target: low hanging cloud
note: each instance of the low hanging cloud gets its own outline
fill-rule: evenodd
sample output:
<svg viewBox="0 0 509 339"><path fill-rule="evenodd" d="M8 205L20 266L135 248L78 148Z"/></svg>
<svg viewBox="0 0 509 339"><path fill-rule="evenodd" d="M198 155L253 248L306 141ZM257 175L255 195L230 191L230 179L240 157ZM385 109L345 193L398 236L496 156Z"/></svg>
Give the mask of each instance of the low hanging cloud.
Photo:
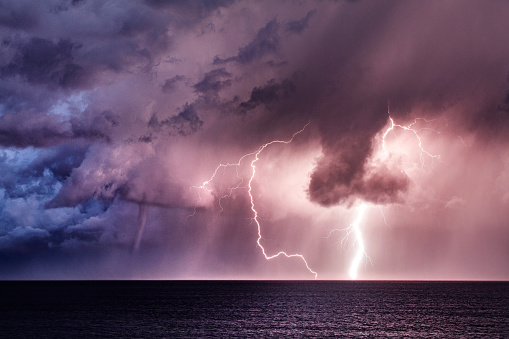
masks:
<svg viewBox="0 0 509 339"><path fill-rule="evenodd" d="M341 204L352 204L358 199L380 205L399 203L404 202L402 194L406 192L409 187L410 179L404 172L396 168L391 170L385 164L370 165L366 165L368 156L356 154L360 159L353 159L347 155L343 155L339 158L335 157L324 157L318 161L318 166L312 174L308 192L310 200L324 206L331 206ZM324 163L327 161L336 161L338 162Z"/></svg>

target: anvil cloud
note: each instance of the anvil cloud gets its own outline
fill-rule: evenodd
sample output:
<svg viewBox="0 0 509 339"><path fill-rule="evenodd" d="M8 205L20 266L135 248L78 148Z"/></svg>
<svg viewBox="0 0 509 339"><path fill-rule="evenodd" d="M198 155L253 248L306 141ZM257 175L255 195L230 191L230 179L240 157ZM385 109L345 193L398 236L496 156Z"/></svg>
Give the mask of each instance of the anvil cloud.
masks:
<svg viewBox="0 0 509 339"><path fill-rule="evenodd" d="M199 188L221 163L233 163L271 140L286 140L309 123L291 144L272 145L260 154L252 190L262 226L262 240L269 252L284 251L303 254L321 279L345 278L354 245L337 246L341 236L331 230L348 226L360 201L369 203L364 226L366 250L373 261L358 277L368 279L509 279L509 226L507 222L509 175L509 3L502 1L328 1L316 2L219 0L211 1L134 1L54 0L41 2L0 0L0 279L91 278L312 278L299 260L281 258L266 262L256 245L256 230L245 185L229 191L250 176L250 159L237 169L225 167L206 190ZM386 136L386 151L382 147L382 135L389 125L389 114L400 125L414 124L428 153L440 154L440 161L421 153L415 134L397 128Z"/></svg>

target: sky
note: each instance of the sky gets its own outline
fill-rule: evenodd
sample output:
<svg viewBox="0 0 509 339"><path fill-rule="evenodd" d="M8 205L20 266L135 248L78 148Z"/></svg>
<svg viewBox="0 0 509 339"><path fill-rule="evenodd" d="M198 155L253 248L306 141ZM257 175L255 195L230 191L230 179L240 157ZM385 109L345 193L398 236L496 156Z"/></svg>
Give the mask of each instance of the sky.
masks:
<svg viewBox="0 0 509 339"><path fill-rule="evenodd" d="M509 2L499 0L439 1L289 1L195 0L189 1L1 0L0 9L0 279L315 279L350 279L353 262L357 279L452 280L509 280L509 82Z"/></svg>

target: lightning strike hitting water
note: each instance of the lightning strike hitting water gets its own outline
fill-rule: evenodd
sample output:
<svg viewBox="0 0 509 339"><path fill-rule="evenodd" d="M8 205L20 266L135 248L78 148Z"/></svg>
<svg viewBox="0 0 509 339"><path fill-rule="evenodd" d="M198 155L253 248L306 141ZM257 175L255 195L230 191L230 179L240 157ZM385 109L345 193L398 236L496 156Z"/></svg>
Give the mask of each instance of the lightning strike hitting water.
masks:
<svg viewBox="0 0 509 339"><path fill-rule="evenodd" d="M364 203L359 206L356 220L350 226L353 230L355 234L356 242L358 248L356 253L353 259L350 267L349 274L350 278L354 280L357 278L357 273L358 267L361 261L363 256L366 256L364 243L362 235L360 228L360 224L363 218L365 210L367 205Z"/></svg>
<svg viewBox="0 0 509 339"><path fill-rule="evenodd" d="M236 168L236 173L239 183L235 186L228 189L228 194L225 195L219 198L218 201L220 208L220 212L222 211L221 200L230 196L235 189L246 188L250 199L250 204L253 215L252 221L253 220L257 227L258 237L256 242L258 247L260 248L266 260L270 260L282 256L289 258L298 258L303 261L308 271L313 274L315 279L317 278L317 273L310 268L308 263L302 254L287 254L286 252L282 251L272 255L268 255L265 249L261 243L262 236L261 231L261 226L252 193L252 183L256 174L256 167L255 165L264 149L273 144L290 144L298 134L302 133L309 124L309 121L302 129L294 133L290 139L286 141L282 140L274 140L264 144L257 149L259 150L244 155L235 163L220 164L216 168L211 177L200 186L194 188L204 189L211 193L213 191L207 187L213 180L221 168L234 167ZM252 156L253 158L250 163L251 173L247 186L242 186L243 180L238 172L238 168L240 167L243 160Z"/></svg>
<svg viewBox="0 0 509 339"><path fill-rule="evenodd" d="M365 251L365 247L361 230L360 229L360 225L364 217L367 206L367 203L361 203L357 210L357 216L354 222L353 222L347 227L343 229L334 229L329 233L329 237L334 231L343 231L344 234L340 241L342 247L349 239L352 233L356 236L353 245L357 245L357 250L353 259L352 260L349 271L349 275L351 279L356 280L358 268L363 257L364 257L371 262L371 258L367 254ZM384 218L385 221L385 215Z"/></svg>
<svg viewBox="0 0 509 339"><path fill-rule="evenodd" d="M257 227L258 236L256 242L257 246L260 248L266 260L270 260L282 256L289 258L298 258L303 261L308 271L314 275L316 280L318 274L310 268L308 263L302 254L289 254L283 251L280 251L272 255L268 255L261 242L262 238L261 230L261 226L252 191L252 184L256 175L256 163L259 159L260 154L269 146L275 144L290 144L298 134L302 133L309 123L300 130L294 133L289 140L274 140L264 144L255 151L244 155L235 163L219 164L215 169L211 177L200 185L192 188L203 189L211 193L214 191L208 187L218 174L221 169L225 169L231 167L235 167L235 174L238 180L236 185L227 189L227 194L219 197L218 202L220 209L218 213L223 212L222 200L231 196L234 191L240 189L247 189L250 200L250 204L253 215L252 219ZM341 240L341 244L347 241L352 232L355 236L354 246L357 245L357 250L352 260L349 270L349 277L354 280L357 279L359 265L363 257L371 261L370 257L366 254L363 236L360 228L367 206L366 202L358 206L357 218L345 229L341 230L346 232ZM383 132L381 145L383 150L387 153L389 153L386 148L386 138L388 134L396 128L399 128L413 133L417 139L421 158L421 164L424 168L424 163L423 156L426 155L434 159L440 160L440 155L435 155L430 153L423 148L421 139L417 130L413 128L419 119L415 119L414 122L406 126L394 123L394 120L389 115L390 126ZM239 173L239 169L244 160L250 157L253 157L250 163L251 173L246 185L243 185L245 181ZM380 206L378 206L383 216L385 224L390 227ZM338 231L338 229L332 231Z"/></svg>
<svg viewBox="0 0 509 339"><path fill-rule="evenodd" d="M371 261L365 251L365 247L360 226L362 220L367 206L365 202L359 206L356 220L347 228L342 230L346 232L341 240L341 244L348 240L349 236L352 232L355 234L355 242L358 248L350 266L349 273L350 278L354 280L357 279L358 268L363 256ZM403 130L412 132L418 140L418 145L420 152L421 166L424 167L424 162L423 155L427 155L433 159L439 160L441 155L435 155L430 153L423 148L421 139L418 132L413 127L420 118L414 120L414 122L406 126L395 124L393 119L389 115L390 125L385 131L382 136L382 149L388 154L385 144L386 136L397 127L403 129ZM386 225L390 227L380 206L378 206L383 216L384 222ZM433 130L434 132L439 133L439 132Z"/></svg>

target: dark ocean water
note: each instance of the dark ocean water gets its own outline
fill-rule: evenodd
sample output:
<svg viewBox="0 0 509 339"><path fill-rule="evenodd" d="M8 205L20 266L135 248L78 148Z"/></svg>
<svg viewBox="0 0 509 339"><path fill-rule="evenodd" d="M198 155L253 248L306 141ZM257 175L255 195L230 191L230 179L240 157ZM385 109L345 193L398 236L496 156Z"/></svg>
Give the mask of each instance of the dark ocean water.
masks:
<svg viewBox="0 0 509 339"><path fill-rule="evenodd" d="M0 282L0 337L10 338L73 337L267 337L370 337L509 338L509 282L404 282L248 281L69 281L65 282Z"/></svg>

